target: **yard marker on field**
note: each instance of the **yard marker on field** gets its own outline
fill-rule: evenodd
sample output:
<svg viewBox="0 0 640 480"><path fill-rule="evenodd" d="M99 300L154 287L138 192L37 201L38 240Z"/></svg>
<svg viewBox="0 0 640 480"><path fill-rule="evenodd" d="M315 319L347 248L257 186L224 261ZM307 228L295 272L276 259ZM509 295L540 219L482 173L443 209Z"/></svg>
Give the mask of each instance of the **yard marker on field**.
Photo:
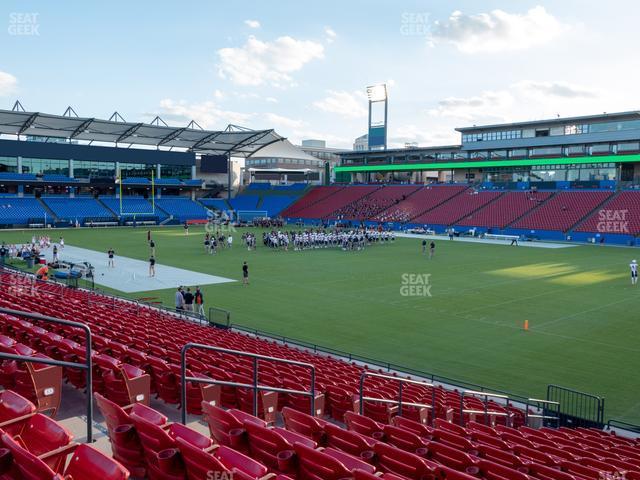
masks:
<svg viewBox="0 0 640 480"><path fill-rule="evenodd" d="M524 322L524 331L528 331L529 329L529 322L530 321L526 320Z"/></svg>

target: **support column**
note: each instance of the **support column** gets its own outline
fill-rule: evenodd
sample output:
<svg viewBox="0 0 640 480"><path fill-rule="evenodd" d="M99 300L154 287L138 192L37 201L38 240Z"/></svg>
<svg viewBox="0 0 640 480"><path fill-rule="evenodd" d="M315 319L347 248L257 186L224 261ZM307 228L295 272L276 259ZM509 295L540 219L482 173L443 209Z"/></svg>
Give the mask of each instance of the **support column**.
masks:
<svg viewBox="0 0 640 480"><path fill-rule="evenodd" d="M68 176L71 178L74 178L74 161L75 160L71 159L69 161L69 172Z"/></svg>
<svg viewBox="0 0 640 480"><path fill-rule="evenodd" d="M156 178L161 178L161 165L159 164L157 164L156 169Z"/></svg>
<svg viewBox="0 0 640 480"><path fill-rule="evenodd" d="M17 165L18 173L21 174L22 172L22 158L23 157L19 156L17 158Z"/></svg>
<svg viewBox="0 0 640 480"><path fill-rule="evenodd" d="M191 168L191 177L192 179L196 179L197 178L196 169L196 165L193 165Z"/></svg>

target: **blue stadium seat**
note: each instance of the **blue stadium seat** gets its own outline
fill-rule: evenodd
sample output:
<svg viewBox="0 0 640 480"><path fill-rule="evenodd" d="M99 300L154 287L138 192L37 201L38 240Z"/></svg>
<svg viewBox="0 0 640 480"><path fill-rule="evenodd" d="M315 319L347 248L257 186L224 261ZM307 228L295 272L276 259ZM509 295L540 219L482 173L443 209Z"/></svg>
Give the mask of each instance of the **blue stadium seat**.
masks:
<svg viewBox="0 0 640 480"><path fill-rule="evenodd" d="M275 217L279 215L284 209L300 197L292 195L272 195L270 196L266 196L263 198L263 202L259 210L266 210L269 217Z"/></svg>
<svg viewBox="0 0 640 480"><path fill-rule="evenodd" d="M228 201L230 204L233 210L256 210L257 205L260 197L256 195L240 195Z"/></svg>
<svg viewBox="0 0 640 480"><path fill-rule="evenodd" d="M247 186L246 190L258 191L269 190L271 189L271 184L267 182L252 182Z"/></svg>
<svg viewBox="0 0 640 480"><path fill-rule="evenodd" d="M78 198L60 197L44 197L42 200L56 216L60 220L76 221L83 223L90 220L95 221L110 221L115 220L114 215L106 208L93 198L82 197Z"/></svg>
<svg viewBox="0 0 640 480"><path fill-rule="evenodd" d="M220 198L203 198L198 201L206 207L218 210L223 211L229 210L229 206L224 199Z"/></svg>
<svg viewBox="0 0 640 480"><path fill-rule="evenodd" d="M175 216L173 217L181 222L189 220L202 219L208 219L208 210L197 202L193 201L189 198L183 197L163 197L156 200L156 205L169 214Z"/></svg>
<svg viewBox="0 0 640 480"><path fill-rule="evenodd" d="M136 196L122 196L122 203L118 197L100 197L100 200L111 210L119 216L126 218L133 218L134 214L139 219L156 217L161 221L167 218L168 216L165 212L160 209L156 202L156 208L154 213L153 204L148 200L142 197Z"/></svg>
<svg viewBox="0 0 640 480"><path fill-rule="evenodd" d="M25 225L32 222L37 223L43 223L48 216L48 221L53 219L47 214L45 209L41 203L36 199L32 197L26 198L20 198L15 197L11 198L0 198L0 224L7 225Z"/></svg>

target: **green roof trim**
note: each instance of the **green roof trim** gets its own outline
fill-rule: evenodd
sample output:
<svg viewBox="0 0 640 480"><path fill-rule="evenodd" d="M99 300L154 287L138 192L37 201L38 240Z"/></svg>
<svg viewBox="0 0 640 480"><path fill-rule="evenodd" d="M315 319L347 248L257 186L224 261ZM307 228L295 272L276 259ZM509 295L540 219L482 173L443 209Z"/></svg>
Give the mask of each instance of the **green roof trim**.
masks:
<svg viewBox="0 0 640 480"><path fill-rule="evenodd" d="M387 164L352 166L339 166L335 167L335 173L358 172L406 171L425 170L439 170L466 169L500 167L534 166L555 165L579 164L594 163L617 163L640 162L640 154L634 154L632 155L615 155L593 156L567 157L511 160L462 161L458 162L421 163L413 164Z"/></svg>

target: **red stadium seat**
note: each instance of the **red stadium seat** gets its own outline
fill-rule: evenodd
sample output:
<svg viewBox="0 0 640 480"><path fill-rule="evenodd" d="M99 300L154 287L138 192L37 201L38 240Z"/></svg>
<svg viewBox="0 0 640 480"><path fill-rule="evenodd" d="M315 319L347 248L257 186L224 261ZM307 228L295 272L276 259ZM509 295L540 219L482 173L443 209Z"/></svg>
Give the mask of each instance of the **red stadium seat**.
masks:
<svg viewBox="0 0 640 480"><path fill-rule="evenodd" d="M333 424L329 423L325 425L326 441L327 446L337 449L369 461L372 457L373 448L376 442L374 439L362 435L355 432L345 430Z"/></svg>
<svg viewBox="0 0 640 480"><path fill-rule="evenodd" d="M176 442L186 468L188 480L210 480L214 478L223 478L223 474L227 474L226 477L242 480L254 480L264 478L269 470L263 465L236 451L224 446L215 446L205 449L197 447L181 438L177 438Z"/></svg>
<svg viewBox="0 0 640 480"><path fill-rule="evenodd" d="M146 477L146 463L141 442L129 416L130 413L134 413L152 423L160 426L167 423L167 418L154 410L142 404L135 404L123 408L99 394L94 394L98 407L105 419L110 442L114 458L121 463L136 477Z"/></svg>
<svg viewBox="0 0 640 480"><path fill-rule="evenodd" d="M325 421L320 419L298 411L288 407L282 408L282 414L286 428L291 431L299 433L313 440L321 445L324 444L325 437L324 426L328 423Z"/></svg>
<svg viewBox="0 0 640 480"><path fill-rule="evenodd" d="M437 464L413 454L399 449L390 445L379 442L375 444L376 463L378 470L384 473L389 473L413 480L421 480L427 478L433 478L437 471Z"/></svg>

